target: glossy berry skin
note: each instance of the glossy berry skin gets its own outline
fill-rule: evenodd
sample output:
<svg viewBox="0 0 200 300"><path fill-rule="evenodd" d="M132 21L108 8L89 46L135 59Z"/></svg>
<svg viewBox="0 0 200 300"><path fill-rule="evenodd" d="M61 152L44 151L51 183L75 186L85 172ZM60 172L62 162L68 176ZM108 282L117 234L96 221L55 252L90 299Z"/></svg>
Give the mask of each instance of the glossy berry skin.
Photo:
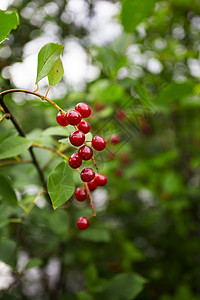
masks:
<svg viewBox="0 0 200 300"><path fill-rule="evenodd" d="M85 134L87 134L90 130L90 125L87 121L83 120L82 119L79 125L78 124L78 129L84 133Z"/></svg>
<svg viewBox="0 0 200 300"><path fill-rule="evenodd" d="M84 182L89 182L94 179L95 175L94 171L90 168L86 168L82 170L81 175L81 180Z"/></svg>
<svg viewBox="0 0 200 300"><path fill-rule="evenodd" d="M85 145L84 145L80 147L78 151L78 155L82 158L80 159L86 160L86 161L91 159L93 155L93 151L89 146Z"/></svg>
<svg viewBox="0 0 200 300"><path fill-rule="evenodd" d="M120 142L120 138L117 134L113 134L110 139L111 143L114 144L118 144Z"/></svg>
<svg viewBox="0 0 200 300"><path fill-rule="evenodd" d="M80 202L84 201L87 197L87 193L85 188L77 187L79 188L76 188L75 192L75 196L76 200Z"/></svg>
<svg viewBox="0 0 200 300"><path fill-rule="evenodd" d="M89 226L89 222L87 218L85 217L80 217L77 222L77 225L78 229L83 230L87 229Z"/></svg>
<svg viewBox="0 0 200 300"><path fill-rule="evenodd" d="M75 106L75 110L79 112L81 114L82 118L88 118L91 114L91 109L89 105L85 103L79 103Z"/></svg>
<svg viewBox="0 0 200 300"><path fill-rule="evenodd" d="M56 120L59 125L64 127L65 126L69 125L69 123L68 123L65 115L60 112L59 112L56 117Z"/></svg>
<svg viewBox="0 0 200 300"><path fill-rule="evenodd" d="M82 118L81 114L78 111L74 110L69 110L66 115L67 122L71 125L78 125L80 122Z"/></svg>
<svg viewBox="0 0 200 300"><path fill-rule="evenodd" d="M73 132L72 132L69 137L69 139L70 141L73 146L80 146L84 143L85 139L85 134L81 131L77 130Z"/></svg>
<svg viewBox="0 0 200 300"><path fill-rule="evenodd" d="M98 186L102 186L106 185L107 181L107 177L105 175L101 174L96 174L95 179L95 181Z"/></svg>
<svg viewBox="0 0 200 300"><path fill-rule="evenodd" d="M93 180L87 183L88 185L88 187L90 191L94 191L98 186L94 178Z"/></svg>
<svg viewBox="0 0 200 300"><path fill-rule="evenodd" d="M75 169L79 168L82 164L82 160L77 153L75 153L71 155L69 159L69 164L71 168Z"/></svg>
<svg viewBox="0 0 200 300"><path fill-rule="evenodd" d="M103 137L99 136L94 136L96 137L93 137L92 141L92 145L95 150L100 151L104 150L106 146L106 142Z"/></svg>

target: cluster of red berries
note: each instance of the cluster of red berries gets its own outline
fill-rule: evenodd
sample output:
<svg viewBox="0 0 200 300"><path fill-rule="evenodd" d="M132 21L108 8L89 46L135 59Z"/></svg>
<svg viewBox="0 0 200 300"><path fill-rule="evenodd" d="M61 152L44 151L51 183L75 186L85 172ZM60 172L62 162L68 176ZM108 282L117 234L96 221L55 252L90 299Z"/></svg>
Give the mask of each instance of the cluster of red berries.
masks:
<svg viewBox="0 0 200 300"><path fill-rule="evenodd" d="M86 121L81 119L88 118L91 114L91 109L89 105L85 103L80 103L76 105L74 110L65 111L65 113L59 112L56 117L57 123L62 126L72 125L76 126L76 130L71 133L69 137L70 143L74 146L79 147L78 152L71 155L69 159L69 164L71 168L76 169L82 165L82 161L87 161L93 158L93 152L92 148L86 145L85 136L90 130L90 124ZM105 175L101 174L95 174L92 168L84 168L81 172L80 176L82 181L86 183L90 191L94 191L98 186L103 186L107 183L107 179ZM100 151L104 150L106 146L106 142L103 137L99 136L94 136L92 139L92 146L95 150ZM75 192L75 198L80 202L84 201L87 197L87 192L85 188L78 187ZM85 217L80 217L77 222L77 227L82 230L86 229L89 225L89 220Z"/></svg>

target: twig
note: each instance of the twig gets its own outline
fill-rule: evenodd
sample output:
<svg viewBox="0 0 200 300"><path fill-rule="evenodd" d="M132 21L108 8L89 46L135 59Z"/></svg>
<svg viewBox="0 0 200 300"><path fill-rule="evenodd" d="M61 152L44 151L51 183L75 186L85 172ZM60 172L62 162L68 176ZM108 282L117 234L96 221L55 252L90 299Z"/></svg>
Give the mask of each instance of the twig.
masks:
<svg viewBox="0 0 200 300"><path fill-rule="evenodd" d="M67 161L70 159L64 154L58 150L50 147L35 143L34 144L33 142L32 147L36 147L48 150L53 152L65 159Z"/></svg>
<svg viewBox="0 0 200 300"><path fill-rule="evenodd" d="M6 113L0 118L0 122L2 122L5 118L8 119L10 118L10 114Z"/></svg>
<svg viewBox="0 0 200 300"><path fill-rule="evenodd" d="M0 93L0 97L1 96L5 97L4 96L10 93L21 92L34 95L50 103L56 108L60 111L65 115L66 115L66 112L59 106L53 101L47 98L44 99L44 96L33 91L31 91L23 89L11 89L9 90L3 91ZM4 109L3 105L2 106Z"/></svg>
<svg viewBox="0 0 200 300"><path fill-rule="evenodd" d="M18 160L20 161L14 160L8 160L0 162L0 167L10 165L22 163L33 163L33 161L31 160Z"/></svg>
<svg viewBox="0 0 200 300"><path fill-rule="evenodd" d="M10 111L5 103L4 104L3 98L5 94L8 94L8 91L12 91L13 90L9 90L0 93L0 103L4 110L4 111L10 115L10 119L13 124L20 135L20 136L25 137L25 134L21 127L15 118ZM30 154L32 158L33 163L35 166L37 170L44 188L46 192L47 190L47 188L44 176L42 171L37 161L32 147L30 147L29 150ZM49 195L50 194L46 193L48 202L52 206L51 200Z"/></svg>

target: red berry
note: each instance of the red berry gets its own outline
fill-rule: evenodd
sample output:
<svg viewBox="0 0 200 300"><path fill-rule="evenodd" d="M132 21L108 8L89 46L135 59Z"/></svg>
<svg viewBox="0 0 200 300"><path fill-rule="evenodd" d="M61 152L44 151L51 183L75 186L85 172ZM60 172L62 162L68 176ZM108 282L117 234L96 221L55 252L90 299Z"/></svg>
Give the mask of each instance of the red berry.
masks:
<svg viewBox="0 0 200 300"><path fill-rule="evenodd" d="M123 175L123 170L120 168L119 168L115 170L115 175L118 177L122 177Z"/></svg>
<svg viewBox="0 0 200 300"><path fill-rule="evenodd" d="M79 188L76 188L75 192L75 196L76 200L80 202L84 201L87 197L87 193L85 188L77 187Z"/></svg>
<svg viewBox="0 0 200 300"><path fill-rule="evenodd" d="M69 137L69 139L72 145L76 146L80 146L84 143L85 139L85 134L81 131L77 130L73 132L72 132Z"/></svg>
<svg viewBox="0 0 200 300"><path fill-rule="evenodd" d="M122 164L122 165L126 166L130 164L131 160L131 159L128 153L126 152L122 153L120 155L120 161Z"/></svg>
<svg viewBox="0 0 200 300"><path fill-rule="evenodd" d="M107 154L107 158L110 160L114 160L115 158L115 153L111 151L110 150Z"/></svg>
<svg viewBox="0 0 200 300"><path fill-rule="evenodd" d="M66 126L70 124L68 123L65 115L60 112L59 112L56 117L56 120L58 124L62 126Z"/></svg>
<svg viewBox="0 0 200 300"><path fill-rule="evenodd" d="M121 109L119 109L118 111L117 109L116 116L119 120L123 120L126 119L127 116L125 111Z"/></svg>
<svg viewBox="0 0 200 300"><path fill-rule="evenodd" d="M94 171L90 168L86 168L82 170L81 175L81 180L84 182L89 182L94 179L95 175Z"/></svg>
<svg viewBox="0 0 200 300"><path fill-rule="evenodd" d="M91 114L91 109L89 105L85 103L79 103L75 106L75 110L79 112L83 118L86 118L90 116Z"/></svg>
<svg viewBox="0 0 200 300"><path fill-rule="evenodd" d="M94 178L93 180L87 183L88 185L88 187L90 191L94 191L97 187L98 186Z"/></svg>
<svg viewBox="0 0 200 300"><path fill-rule="evenodd" d="M96 110L98 112L103 110L104 108L104 104L100 102L96 102L94 105L95 112Z"/></svg>
<svg viewBox="0 0 200 300"><path fill-rule="evenodd" d="M120 142L120 138L117 134L113 134L110 139L111 143L114 144L118 144Z"/></svg>
<svg viewBox="0 0 200 300"><path fill-rule="evenodd" d="M90 125L87 121L83 120L82 120L78 126L78 129L84 133L85 134L87 134L90 130Z"/></svg>
<svg viewBox="0 0 200 300"><path fill-rule="evenodd" d="M71 125L78 125L80 122L82 118L81 114L78 111L74 110L69 110L66 115L67 122Z"/></svg>
<svg viewBox="0 0 200 300"><path fill-rule="evenodd" d="M95 179L96 183L98 186L102 186L106 185L107 181L107 177L105 175L101 174L96 174Z"/></svg>
<svg viewBox="0 0 200 300"><path fill-rule="evenodd" d="M87 229L89 226L89 222L87 218L85 217L80 217L77 222L77 225L78 229L83 230Z"/></svg>
<svg viewBox="0 0 200 300"><path fill-rule="evenodd" d="M79 155L75 153L71 155L69 159L69 163L70 167L74 169L79 168L82 164L82 160L79 156Z"/></svg>
<svg viewBox="0 0 200 300"><path fill-rule="evenodd" d="M92 141L92 145L95 150L100 151L104 150L106 146L106 142L103 137L99 136L94 136L96 137L93 137Z"/></svg>
<svg viewBox="0 0 200 300"><path fill-rule="evenodd" d="M92 158L93 154L93 150L88 146L86 145L84 145L80 147L78 151L78 155L84 160L88 160Z"/></svg>

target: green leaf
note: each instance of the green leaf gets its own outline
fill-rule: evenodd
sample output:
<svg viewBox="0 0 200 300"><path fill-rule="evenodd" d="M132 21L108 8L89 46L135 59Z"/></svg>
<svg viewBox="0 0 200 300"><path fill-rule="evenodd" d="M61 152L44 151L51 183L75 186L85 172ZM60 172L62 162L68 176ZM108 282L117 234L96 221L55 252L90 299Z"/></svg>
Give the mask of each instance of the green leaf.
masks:
<svg viewBox="0 0 200 300"><path fill-rule="evenodd" d="M103 298L101 299L118 300L122 300L120 299L126 300L130 300L135 299L136 296L142 291L144 284L146 281L144 278L139 275L135 273L125 273L123 274L119 274L113 277L106 286L104 291L103 294Z"/></svg>
<svg viewBox="0 0 200 300"><path fill-rule="evenodd" d="M4 159L8 158L13 157L22 153L28 149L31 146L32 142L23 137L17 136L11 136L4 140L0 145L0 159Z"/></svg>
<svg viewBox="0 0 200 300"><path fill-rule="evenodd" d="M38 62L37 73L36 84L43 78L48 75L51 71L54 65L54 64L61 54L63 50L64 46L59 44L51 43L49 43L44 46L43 46L39 52L38 57Z"/></svg>
<svg viewBox="0 0 200 300"><path fill-rule="evenodd" d="M3 41L10 32L12 29L16 29L19 24L19 17L17 12L15 11L8 13L10 12L5 12L0 10L0 44Z"/></svg>
<svg viewBox="0 0 200 300"><path fill-rule="evenodd" d="M9 265L13 267L15 266L16 254L16 243L14 241L6 239L1 239L0 242L0 260Z"/></svg>
<svg viewBox="0 0 200 300"><path fill-rule="evenodd" d="M51 71L48 76L49 84L50 85L55 85L60 81L64 74L64 70L62 62L60 58L58 58L54 64L53 69L52 67Z"/></svg>
<svg viewBox="0 0 200 300"><path fill-rule="evenodd" d="M24 269L26 270L30 269L34 267L37 267L42 265L42 260L39 258L33 258L29 260Z"/></svg>
<svg viewBox="0 0 200 300"><path fill-rule="evenodd" d="M73 174L72 170L67 163L63 161L58 165L56 167L50 174L48 178L48 191L52 201L53 207L55 209L57 208L70 199L70 198L73 194L75 189L73 178Z"/></svg>
<svg viewBox="0 0 200 300"><path fill-rule="evenodd" d="M122 24L126 32L134 32L136 27L146 18L150 16L154 6L156 0L145 0L141 1L135 0L124 0L122 4L121 19Z"/></svg>
<svg viewBox="0 0 200 300"><path fill-rule="evenodd" d="M62 136L68 136L69 134L69 133L68 129L64 128L60 126L53 126L55 127L50 127L43 131L42 134L42 135L55 136L53 135Z"/></svg>
<svg viewBox="0 0 200 300"><path fill-rule="evenodd" d="M176 100L178 100L182 98L187 96L193 92L194 88L194 84L191 82L185 82L183 83L172 83L166 86L162 89L161 90L157 98L156 99L156 103L161 104L167 104L171 103Z"/></svg>
<svg viewBox="0 0 200 300"><path fill-rule="evenodd" d="M14 204L13 205L17 204L17 198L11 182L9 178L0 173L0 200L1 200L10 204Z"/></svg>

